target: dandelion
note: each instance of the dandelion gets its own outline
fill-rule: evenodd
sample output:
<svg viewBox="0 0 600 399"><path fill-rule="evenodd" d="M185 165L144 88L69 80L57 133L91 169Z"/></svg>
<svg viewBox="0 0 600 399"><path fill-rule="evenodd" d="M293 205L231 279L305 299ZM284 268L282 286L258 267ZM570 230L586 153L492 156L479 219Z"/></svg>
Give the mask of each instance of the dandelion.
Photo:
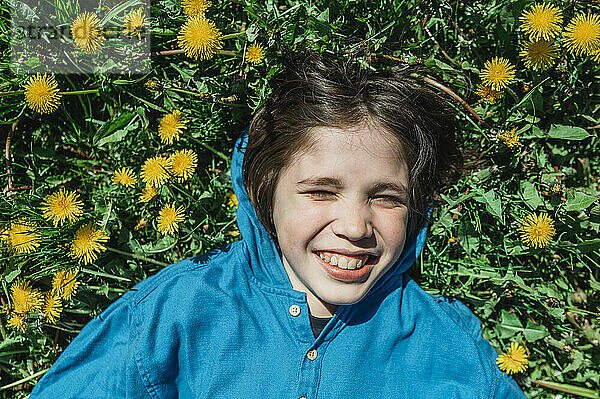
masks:
<svg viewBox="0 0 600 399"><path fill-rule="evenodd" d="M514 128L501 134L497 136L498 140L500 141L508 147L513 148L521 145L519 136L516 136L516 132L517 128Z"/></svg>
<svg viewBox="0 0 600 399"><path fill-rule="evenodd" d="M223 47L222 34L212 21L205 18L194 17L185 22L178 35L178 46L184 50L186 56L196 59L205 60L209 59Z"/></svg>
<svg viewBox="0 0 600 399"><path fill-rule="evenodd" d="M27 325L26 320L24 315L20 315L15 313L12 313L8 319L8 325L12 328L23 333L25 332Z"/></svg>
<svg viewBox="0 0 600 399"><path fill-rule="evenodd" d="M150 25L145 20L145 15L142 8L138 8L137 10L133 10L128 14L126 16L124 22L125 22L123 32L128 35L134 35L141 39L141 32L145 26Z"/></svg>
<svg viewBox="0 0 600 399"><path fill-rule="evenodd" d="M61 298L53 292L47 292L44 298L44 302L42 307L41 312L46 318L47 322L51 324L55 324L56 320L59 318L63 308Z"/></svg>
<svg viewBox="0 0 600 399"><path fill-rule="evenodd" d="M148 223L148 222L145 218L141 218L138 222L134 228L134 231L137 231L141 229L146 227Z"/></svg>
<svg viewBox="0 0 600 399"><path fill-rule="evenodd" d="M111 237L93 223L89 223L84 225L83 225L77 230L71 243L70 254L72 258L81 261L85 264L88 264L96 260L98 256L97 254L107 249L102 243L106 242Z"/></svg>
<svg viewBox="0 0 600 399"><path fill-rule="evenodd" d="M247 49L245 54L247 61L256 65L262 62L265 56L263 47L259 45L251 44Z"/></svg>
<svg viewBox="0 0 600 399"><path fill-rule="evenodd" d="M52 76L45 74L42 75L38 73L34 76L30 76L24 85L24 92L25 100L28 106L35 111L41 114L48 114L54 112L60 104L61 95L56 80Z"/></svg>
<svg viewBox="0 0 600 399"><path fill-rule="evenodd" d="M563 189L562 190L562 185L559 183L554 183L551 187L550 189L553 194L557 195L561 194Z"/></svg>
<svg viewBox="0 0 600 399"><path fill-rule="evenodd" d="M155 80L150 80L145 83L145 87L148 88L146 89L152 93L155 93L160 88L160 84Z"/></svg>
<svg viewBox="0 0 600 399"><path fill-rule="evenodd" d="M50 195L48 195L42 205L45 205L43 209L43 217L48 220L52 220L54 227L62 226L63 222L67 220L71 223L75 222L83 212L82 208L83 204L79 199L79 194L74 191L66 191L62 186L58 191Z"/></svg>
<svg viewBox="0 0 600 399"><path fill-rule="evenodd" d="M553 42L545 40L541 40L537 41L524 43L524 49L519 53L524 62L525 67L535 70L540 69L546 69L554 65L558 56L558 46L553 43Z"/></svg>
<svg viewBox="0 0 600 399"><path fill-rule="evenodd" d="M575 16L565 28L565 45L570 52L576 55L593 55L598 50L600 50L600 18L598 14L580 14Z"/></svg>
<svg viewBox="0 0 600 399"><path fill-rule="evenodd" d="M502 97L503 91L494 90L489 86L481 84L478 84L475 92L480 98L479 102L483 101L489 104L495 104L496 100Z"/></svg>
<svg viewBox="0 0 600 399"><path fill-rule="evenodd" d="M13 253L18 254L28 254L34 252L40 244L40 236L35 227L35 224L21 217L20 219L13 221L8 229L3 232L3 240L6 244L8 249L12 250Z"/></svg>
<svg viewBox="0 0 600 399"><path fill-rule="evenodd" d="M537 214L533 213L521 219L520 234L521 240L523 244L534 248L543 247L549 244L552 238L556 233L554 225L554 221L551 217L544 213Z"/></svg>
<svg viewBox="0 0 600 399"><path fill-rule="evenodd" d="M227 205L230 207L237 209L239 202L237 197L235 193L230 193L226 195L227 201Z"/></svg>
<svg viewBox="0 0 600 399"><path fill-rule="evenodd" d="M501 370L505 371L509 374L517 373L525 371L527 369L529 362L528 357L526 353L525 347L521 344L516 342L511 342L508 353L504 353L498 356L496 362Z"/></svg>
<svg viewBox="0 0 600 399"><path fill-rule="evenodd" d="M146 160L144 164L141 168L141 178L144 183L155 188L158 188L164 184L169 178L170 163L168 158L160 156L155 156Z"/></svg>
<svg viewBox="0 0 600 399"><path fill-rule="evenodd" d="M485 85L489 86L494 90L501 90L508 86L515 76L515 67L506 59L502 57L495 57L491 60L486 61L483 68L480 73L480 77Z"/></svg>
<svg viewBox="0 0 600 399"><path fill-rule="evenodd" d="M63 269L58 271L53 275L52 284L52 291L58 295L65 300L70 300L75 294L80 284L77 280L78 269L73 268L71 269Z"/></svg>
<svg viewBox="0 0 600 399"><path fill-rule="evenodd" d="M211 1L203 0L182 0L181 4L185 15L189 18L200 17L204 17L205 13L212 4Z"/></svg>
<svg viewBox="0 0 600 399"><path fill-rule="evenodd" d="M137 179L134 175L133 171L129 168L124 167L114 172L113 179L112 178L113 184L120 184L127 187L133 187L137 181Z"/></svg>
<svg viewBox="0 0 600 399"><path fill-rule="evenodd" d="M179 140L179 135L186 127L187 120L184 119L182 112L178 110L174 110L173 112L164 116L159 123L158 131L162 144L173 144L173 140Z"/></svg>
<svg viewBox="0 0 600 399"><path fill-rule="evenodd" d="M40 310L42 306L42 294L36 289L31 288L29 281L25 280L16 280L11 286L11 299L14 312L19 314L23 314Z"/></svg>
<svg viewBox="0 0 600 399"><path fill-rule="evenodd" d="M178 231L178 222L182 222L184 219L184 207L182 206L175 208L175 203L171 204L173 205L166 204L159 212L157 220L157 227L160 233L165 234L172 234Z"/></svg>
<svg viewBox="0 0 600 399"><path fill-rule="evenodd" d="M174 153L169 157L169 161L171 164L171 173L176 177L179 182L181 182L191 177L197 165L197 156L195 152L189 149L185 149L183 150L179 150Z"/></svg>
<svg viewBox="0 0 600 399"><path fill-rule="evenodd" d="M84 53L98 53L101 49L102 44L105 39L101 32L100 21L95 13L84 12L84 13L78 15L70 28L75 43Z"/></svg>
<svg viewBox="0 0 600 399"><path fill-rule="evenodd" d="M147 185L146 185L142 191L142 192L139 197L139 202L146 203L148 202L157 195L157 189L151 186Z"/></svg>
<svg viewBox="0 0 600 399"><path fill-rule="evenodd" d="M527 34L532 42L540 39L550 40L557 36L560 32L563 21L563 16L560 8L552 4L546 3L537 3L531 7L531 9L523 12L519 18L522 24L521 29Z"/></svg>

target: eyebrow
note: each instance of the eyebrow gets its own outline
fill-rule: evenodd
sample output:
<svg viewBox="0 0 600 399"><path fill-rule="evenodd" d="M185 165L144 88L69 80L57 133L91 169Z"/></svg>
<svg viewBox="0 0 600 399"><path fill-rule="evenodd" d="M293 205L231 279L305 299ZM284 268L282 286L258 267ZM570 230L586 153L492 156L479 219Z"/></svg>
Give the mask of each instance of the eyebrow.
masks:
<svg viewBox="0 0 600 399"><path fill-rule="evenodd" d="M343 188L343 184L341 180L333 177L311 177L298 181L297 184L299 186L320 187L324 186L339 189ZM406 187L392 182L379 182L369 189L368 194L371 195L386 191L393 191L403 196L408 196L408 191Z"/></svg>

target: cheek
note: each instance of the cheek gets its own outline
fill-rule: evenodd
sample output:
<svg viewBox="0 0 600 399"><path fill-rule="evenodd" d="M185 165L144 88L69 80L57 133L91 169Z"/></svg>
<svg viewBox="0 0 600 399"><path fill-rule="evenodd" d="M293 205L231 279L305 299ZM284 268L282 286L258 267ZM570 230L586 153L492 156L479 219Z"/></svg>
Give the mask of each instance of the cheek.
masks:
<svg viewBox="0 0 600 399"><path fill-rule="evenodd" d="M377 229L383 240L389 248L397 248L396 251L400 251L403 246L406 236L408 214L406 210L400 210L395 212L385 213L377 217Z"/></svg>

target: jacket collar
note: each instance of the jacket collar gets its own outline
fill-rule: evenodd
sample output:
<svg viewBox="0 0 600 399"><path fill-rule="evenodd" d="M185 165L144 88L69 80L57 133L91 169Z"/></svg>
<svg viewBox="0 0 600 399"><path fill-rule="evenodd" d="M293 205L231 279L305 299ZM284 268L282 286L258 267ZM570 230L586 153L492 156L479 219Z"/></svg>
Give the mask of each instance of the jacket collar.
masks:
<svg viewBox="0 0 600 399"><path fill-rule="evenodd" d="M234 191L238 199L237 218L237 223L250 258L250 268L255 278L265 285L288 295L298 297L298 292L293 289L273 240L259 220L255 210L250 201L243 183L242 172L243 158L248 139L248 129L246 129L235 144L231 167L231 177ZM421 229L407 239L404 249L399 261L383 276L359 303L372 296L379 297L384 296L392 290L401 285L402 275L415 261L421 252L426 238L427 223Z"/></svg>

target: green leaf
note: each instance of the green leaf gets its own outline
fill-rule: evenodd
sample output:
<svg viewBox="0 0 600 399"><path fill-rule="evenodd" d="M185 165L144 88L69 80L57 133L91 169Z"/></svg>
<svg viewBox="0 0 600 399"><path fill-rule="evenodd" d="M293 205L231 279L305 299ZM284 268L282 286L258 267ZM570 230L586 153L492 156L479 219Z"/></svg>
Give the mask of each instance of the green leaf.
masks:
<svg viewBox="0 0 600 399"><path fill-rule="evenodd" d="M542 325L538 325L534 324L531 320L528 320L527 324L524 330L524 335L528 342L534 342L547 336L549 333L546 328Z"/></svg>
<svg viewBox="0 0 600 399"><path fill-rule="evenodd" d="M502 309L501 314L501 323L497 325L496 329L498 330L499 334L499 338L504 339L509 338L513 336L518 332L523 331L523 327L517 315L513 313L508 313L506 310Z"/></svg>
<svg viewBox="0 0 600 399"><path fill-rule="evenodd" d="M556 125L552 125L547 133L548 137L553 138L575 140L582 140L592 135L586 130L580 127L572 126Z"/></svg>
<svg viewBox="0 0 600 399"><path fill-rule="evenodd" d="M565 208L566 211L581 211L587 208L594 203L597 199L596 197L588 194L577 191L570 191L572 192L567 192L566 197L567 200Z"/></svg>
<svg viewBox="0 0 600 399"><path fill-rule="evenodd" d="M536 210L543 201L538 192L534 184L528 181L522 181L521 184L522 197L527 204L532 210Z"/></svg>
<svg viewBox="0 0 600 399"><path fill-rule="evenodd" d="M102 124L94 136L93 141L93 145L96 146L101 145L100 142L112 133L126 125L130 123L136 114L131 112L126 112L114 118L109 120Z"/></svg>
<svg viewBox="0 0 600 399"><path fill-rule="evenodd" d="M476 190L479 195L475 197L475 200L482 202L486 204L486 210L495 216L503 222L504 222L504 218L502 212L502 205L500 197L498 197L493 189L486 192L482 192L482 190Z"/></svg>

